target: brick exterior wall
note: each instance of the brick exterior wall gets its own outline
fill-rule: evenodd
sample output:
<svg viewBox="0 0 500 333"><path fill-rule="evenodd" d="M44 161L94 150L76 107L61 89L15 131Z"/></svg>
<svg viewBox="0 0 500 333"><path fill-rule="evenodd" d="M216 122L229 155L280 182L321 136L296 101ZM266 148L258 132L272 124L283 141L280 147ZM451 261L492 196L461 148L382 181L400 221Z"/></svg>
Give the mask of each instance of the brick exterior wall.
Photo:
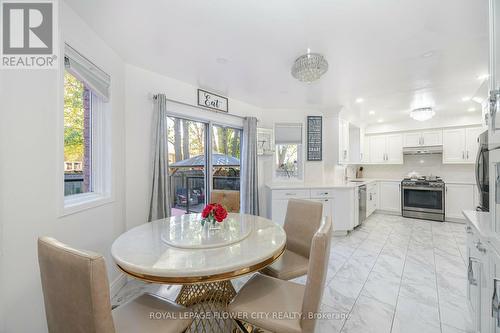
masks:
<svg viewBox="0 0 500 333"><path fill-rule="evenodd" d="M91 141L92 134L91 129L91 92L87 86L84 86L83 98L84 114L84 130L83 134L84 142L83 174L84 179L83 184L82 192L89 192L93 190L91 184L91 166L92 162Z"/></svg>

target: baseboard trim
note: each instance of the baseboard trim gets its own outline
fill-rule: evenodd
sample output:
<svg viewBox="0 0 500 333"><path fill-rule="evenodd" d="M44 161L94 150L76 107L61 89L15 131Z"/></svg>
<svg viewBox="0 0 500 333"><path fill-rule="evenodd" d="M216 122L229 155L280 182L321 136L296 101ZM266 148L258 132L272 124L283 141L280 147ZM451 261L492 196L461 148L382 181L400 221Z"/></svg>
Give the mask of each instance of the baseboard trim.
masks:
<svg viewBox="0 0 500 333"><path fill-rule="evenodd" d="M110 296L113 297L117 294L122 287L127 283L127 276L123 273L119 273L119 274L110 284Z"/></svg>
<svg viewBox="0 0 500 333"><path fill-rule="evenodd" d="M448 222L464 224L466 223L466 220L465 219L457 218L450 218L445 216L445 221Z"/></svg>

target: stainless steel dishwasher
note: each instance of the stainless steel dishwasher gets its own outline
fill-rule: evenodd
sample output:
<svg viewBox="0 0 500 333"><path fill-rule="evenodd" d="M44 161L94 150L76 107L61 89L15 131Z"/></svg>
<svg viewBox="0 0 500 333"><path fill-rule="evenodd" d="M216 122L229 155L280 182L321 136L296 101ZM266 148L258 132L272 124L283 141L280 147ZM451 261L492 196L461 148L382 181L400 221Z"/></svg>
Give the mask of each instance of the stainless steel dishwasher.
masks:
<svg viewBox="0 0 500 333"><path fill-rule="evenodd" d="M362 224L362 223L366 218L366 213L367 193L367 187L366 185L362 185L358 187L359 207L359 211L358 226Z"/></svg>

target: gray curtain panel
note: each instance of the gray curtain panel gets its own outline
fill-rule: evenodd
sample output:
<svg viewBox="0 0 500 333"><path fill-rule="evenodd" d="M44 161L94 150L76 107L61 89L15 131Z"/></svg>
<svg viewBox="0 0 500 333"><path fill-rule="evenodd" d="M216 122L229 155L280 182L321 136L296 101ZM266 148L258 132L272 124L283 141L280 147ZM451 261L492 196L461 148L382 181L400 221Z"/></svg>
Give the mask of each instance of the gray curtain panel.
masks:
<svg viewBox="0 0 500 333"><path fill-rule="evenodd" d="M167 131L166 96L163 94L158 94L154 100L154 120L156 124L155 128L156 130L153 148L153 159L152 182L148 222L156 220L165 218L169 216L171 206L169 194L168 165L168 144Z"/></svg>
<svg viewBox="0 0 500 333"><path fill-rule="evenodd" d="M241 189L241 211L248 214L259 215L258 179L257 160L257 119L254 117L247 117L244 121L242 142Z"/></svg>

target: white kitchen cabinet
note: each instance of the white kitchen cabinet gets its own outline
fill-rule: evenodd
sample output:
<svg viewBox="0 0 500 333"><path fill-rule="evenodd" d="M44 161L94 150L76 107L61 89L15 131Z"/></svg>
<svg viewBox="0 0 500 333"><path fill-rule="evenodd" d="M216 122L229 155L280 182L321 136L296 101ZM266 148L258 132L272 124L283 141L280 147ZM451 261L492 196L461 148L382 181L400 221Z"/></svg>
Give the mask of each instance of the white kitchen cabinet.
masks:
<svg viewBox="0 0 500 333"><path fill-rule="evenodd" d="M370 136L370 149L369 153L370 159L370 163L381 164L403 164L403 155L402 151L403 143L403 139L401 134L388 134L386 135L378 135Z"/></svg>
<svg viewBox="0 0 500 333"><path fill-rule="evenodd" d="M403 164L403 154L402 149L403 145L402 136L401 134L391 134L386 136L386 163L391 164Z"/></svg>
<svg viewBox="0 0 500 333"><path fill-rule="evenodd" d="M490 310L491 304L490 268L490 259L491 251L487 240L481 237L478 230L473 227L469 220L466 227L467 235L467 297L473 321L473 328L475 332L490 332L491 320Z"/></svg>
<svg viewBox="0 0 500 333"><path fill-rule="evenodd" d="M347 163L349 160L349 122L345 120L339 118L339 163Z"/></svg>
<svg viewBox="0 0 500 333"><path fill-rule="evenodd" d="M461 128L456 129L451 129L443 130L443 163L464 163L465 159L465 145L466 141L465 134L465 129Z"/></svg>
<svg viewBox="0 0 500 333"><path fill-rule="evenodd" d="M466 144L465 142L466 158L467 162L471 163L475 163L477 152L478 154L479 145L478 138L481 133L484 132L484 128L480 127L476 127L472 128L466 128Z"/></svg>
<svg viewBox="0 0 500 333"><path fill-rule="evenodd" d="M500 317L499 309L500 305L500 254L491 246L487 248L489 263L489 271L487 283L482 294L483 302L485 309L482 319L482 326L486 328L481 332L489 332L500 333L499 317Z"/></svg>
<svg viewBox="0 0 500 333"><path fill-rule="evenodd" d="M364 163L370 163L370 137L368 136L363 136L362 143L362 151L361 162Z"/></svg>
<svg viewBox="0 0 500 333"><path fill-rule="evenodd" d="M433 146L440 145L442 144L442 130L427 130L420 132L409 132L403 134L403 146L406 147Z"/></svg>
<svg viewBox="0 0 500 333"><path fill-rule="evenodd" d="M380 181L379 184L379 189L378 194L379 200L378 209L382 211L401 213L401 193L400 182Z"/></svg>
<svg viewBox="0 0 500 333"><path fill-rule="evenodd" d="M311 187L306 189L285 189L280 186L280 189L275 189L269 188L269 200L271 207L269 217L276 223L283 225L285 218L289 199L293 198L317 201L323 203L323 216L332 216L333 230L335 234L344 234L353 229L358 220L359 215L358 192L358 187L342 187L328 189Z"/></svg>
<svg viewBox="0 0 500 333"><path fill-rule="evenodd" d="M483 127L472 127L470 128L460 128L443 130L443 164L471 164L475 163L476 153L477 155L478 144L477 139L480 133L484 131Z"/></svg>
<svg viewBox="0 0 500 333"><path fill-rule="evenodd" d="M447 221L448 219L455 220L463 220L462 210L474 210L474 188L472 184L445 184L445 217Z"/></svg>
<svg viewBox="0 0 500 333"><path fill-rule="evenodd" d="M422 134L422 146L431 146L442 145L442 130L430 130L428 131L423 131Z"/></svg>
<svg viewBox="0 0 500 333"><path fill-rule="evenodd" d="M386 136L384 135L377 135L375 136L370 136L369 140L369 144L370 150L369 148L370 163L381 163L379 164L385 163L386 143Z"/></svg>
<svg viewBox="0 0 500 333"><path fill-rule="evenodd" d="M408 133L404 133L403 137L404 139L404 147L416 147L421 145L421 139L422 137L420 132L412 132Z"/></svg>

